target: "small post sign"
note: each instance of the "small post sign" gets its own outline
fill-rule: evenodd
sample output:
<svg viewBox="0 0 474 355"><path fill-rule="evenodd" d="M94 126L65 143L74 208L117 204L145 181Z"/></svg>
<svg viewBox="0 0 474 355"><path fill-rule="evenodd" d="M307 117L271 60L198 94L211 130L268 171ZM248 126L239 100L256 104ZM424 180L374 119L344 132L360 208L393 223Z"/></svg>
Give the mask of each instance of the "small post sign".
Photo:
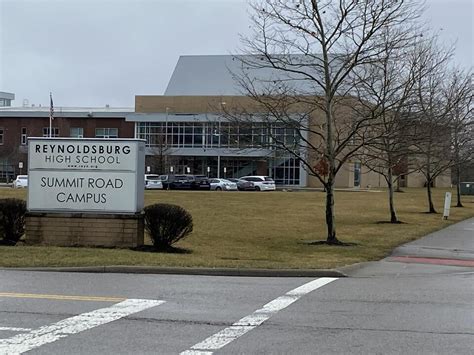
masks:
<svg viewBox="0 0 474 355"><path fill-rule="evenodd" d="M450 211L451 199L451 192L446 192L445 196L444 211L443 215L443 219L447 220L449 216Z"/></svg>
<svg viewBox="0 0 474 355"><path fill-rule="evenodd" d="M112 213L138 213L144 206L144 169L145 141L135 139L100 139L48 138L28 138L28 173L29 177L28 198L28 210L42 212L79 212Z"/></svg>

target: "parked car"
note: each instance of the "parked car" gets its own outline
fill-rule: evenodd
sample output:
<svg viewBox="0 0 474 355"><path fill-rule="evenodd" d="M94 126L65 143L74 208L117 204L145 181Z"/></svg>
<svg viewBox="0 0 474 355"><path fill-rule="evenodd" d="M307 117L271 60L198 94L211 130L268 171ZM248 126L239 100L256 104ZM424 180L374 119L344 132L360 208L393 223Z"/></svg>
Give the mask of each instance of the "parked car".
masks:
<svg viewBox="0 0 474 355"><path fill-rule="evenodd" d="M238 188L237 183L230 181L226 179L214 178L213 178L209 180L210 182L210 188L211 190L220 191L238 191Z"/></svg>
<svg viewBox="0 0 474 355"><path fill-rule="evenodd" d="M195 182L194 187L194 189L203 190L210 190L211 185L210 184L209 179L207 176L203 175L194 175Z"/></svg>
<svg viewBox="0 0 474 355"><path fill-rule="evenodd" d="M28 187L28 175L18 175L14 181L13 182L13 188L24 188Z"/></svg>
<svg viewBox="0 0 474 355"><path fill-rule="evenodd" d="M229 181L236 183L239 191L254 191L255 189L253 182L240 179L236 178L228 178Z"/></svg>
<svg viewBox="0 0 474 355"><path fill-rule="evenodd" d="M169 190L170 189L191 189L191 182L187 177L186 175L160 175L160 180L162 181L163 189Z"/></svg>
<svg viewBox="0 0 474 355"><path fill-rule="evenodd" d="M207 176L201 175L195 175L184 174L180 175L161 175L159 176L162 183L164 189L178 189L201 190L210 190L210 184Z"/></svg>
<svg viewBox="0 0 474 355"><path fill-rule="evenodd" d="M145 174L144 179L145 177L145 189L163 189L163 185L159 175L153 174Z"/></svg>
<svg viewBox="0 0 474 355"><path fill-rule="evenodd" d="M257 191L272 191L276 190L275 182L274 181L271 177L267 176L247 176L240 178L243 180L252 182L254 185L254 189Z"/></svg>

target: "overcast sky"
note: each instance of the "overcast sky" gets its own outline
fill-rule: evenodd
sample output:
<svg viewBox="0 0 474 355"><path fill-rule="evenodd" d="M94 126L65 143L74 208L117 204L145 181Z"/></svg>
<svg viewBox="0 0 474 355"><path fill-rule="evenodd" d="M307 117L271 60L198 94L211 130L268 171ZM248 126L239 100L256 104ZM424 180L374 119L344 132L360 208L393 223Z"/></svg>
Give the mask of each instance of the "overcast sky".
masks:
<svg viewBox="0 0 474 355"><path fill-rule="evenodd" d="M159 95L163 94L179 56L193 54L223 54L236 53L239 46L239 33L246 34L249 25L246 0L0 0L0 91L15 92L14 106L21 106L26 98L30 104L49 105L49 91L53 92L55 106L96 106L133 107L135 95ZM446 41L457 41L455 61L464 68L471 67L473 62L473 0L427 0L427 10L425 18L435 30L440 30L441 38Z"/></svg>

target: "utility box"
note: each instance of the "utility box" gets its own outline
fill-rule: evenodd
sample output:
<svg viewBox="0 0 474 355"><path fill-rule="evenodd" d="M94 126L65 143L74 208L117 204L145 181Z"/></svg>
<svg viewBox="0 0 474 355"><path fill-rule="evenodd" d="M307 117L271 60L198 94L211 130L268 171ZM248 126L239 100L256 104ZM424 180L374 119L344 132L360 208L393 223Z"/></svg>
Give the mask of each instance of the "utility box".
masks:
<svg viewBox="0 0 474 355"><path fill-rule="evenodd" d="M474 195L474 182L461 182L460 185L460 189L461 195Z"/></svg>

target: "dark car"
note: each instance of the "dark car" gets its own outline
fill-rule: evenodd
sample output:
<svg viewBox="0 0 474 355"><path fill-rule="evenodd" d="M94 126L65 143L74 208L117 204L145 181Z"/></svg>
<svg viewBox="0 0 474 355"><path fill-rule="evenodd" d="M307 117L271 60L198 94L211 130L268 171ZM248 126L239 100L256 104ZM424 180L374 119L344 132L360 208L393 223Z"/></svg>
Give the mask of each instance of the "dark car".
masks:
<svg viewBox="0 0 474 355"><path fill-rule="evenodd" d="M194 189L201 190L210 190L211 185L208 177L204 175L194 175L195 184L194 185Z"/></svg>
<svg viewBox="0 0 474 355"><path fill-rule="evenodd" d="M183 190L210 190L210 185L209 181L207 177L203 175L195 175L183 174L181 175L159 175L163 185L163 189L169 190L167 189L176 190L180 189Z"/></svg>
<svg viewBox="0 0 474 355"><path fill-rule="evenodd" d="M254 191L255 189L254 184L250 181L248 181L236 178L228 178L227 180L237 183L238 190L241 191Z"/></svg>

